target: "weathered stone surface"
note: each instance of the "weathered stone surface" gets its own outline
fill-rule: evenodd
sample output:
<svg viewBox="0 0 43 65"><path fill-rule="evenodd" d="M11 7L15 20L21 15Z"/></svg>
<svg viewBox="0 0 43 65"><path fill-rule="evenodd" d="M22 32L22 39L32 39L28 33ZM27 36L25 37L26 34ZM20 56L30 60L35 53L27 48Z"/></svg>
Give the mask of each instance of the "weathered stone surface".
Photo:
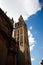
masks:
<svg viewBox="0 0 43 65"><path fill-rule="evenodd" d="M27 28L27 27L24 21L22 15L21 17L20 15L19 22L15 24L15 31L16 29L14 38L12 38L13 24L14 23L13 18L11 19L3 12L5 11L2 11L1 7L0 9L0 65L31 65L30 52L31 51L27 48L29 47L28 42ZM18 29L19 31L20 29L20 34L24 35L23 36L22 38L20 37L16 38L16 34L18 31L19 33ZM23 40L23 44L21 40L19 44L19 41L21 39ZM18 33L17 35L19 35ZM26 39L26 37L27 37L27 38ZM16 42L15 40L16 39Z"/></svg>
<svg viewBox="0 0 43 65"><path fill-rule="evenodd" d="M10 19L1 9L0 7L0 65L16 65L17 61L14 61L17 59L18 49L19 49L18 46L17 41L16 43L15 39L12 38L13 25L13 21L14 23L13 19ZM16 59L15 57L16 55Z"/></svg>
<svg viewBox="0 0 43 65"><path fill-rule="evenodd" d="M22 15L20 15L19 20L16 24L15 22L14 35L14 37L17 42L18 40L19 46L19 51L20 49L19 53L18 58L19 56L19 62L18 60L19 64L20 65L31 65L31 61L30 52L29 44L28 37L27 27L26 23L25 23L23 18Z"/></svg>

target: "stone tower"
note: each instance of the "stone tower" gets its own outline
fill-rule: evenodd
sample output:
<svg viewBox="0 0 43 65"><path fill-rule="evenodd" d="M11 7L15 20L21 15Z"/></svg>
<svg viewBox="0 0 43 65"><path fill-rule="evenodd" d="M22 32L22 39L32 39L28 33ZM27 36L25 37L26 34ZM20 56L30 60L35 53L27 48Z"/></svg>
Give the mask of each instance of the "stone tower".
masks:
<svg viewBox="0 0 43 65"><path fill-rule="evenodd" d="M29 44L28 39L28 37L27 26L23 19L22 15L20 15L18 23L15 23L14 34L14 36L15 40L19 43L19 47L20 51L24 54L20 56L21 58L21 56L25 58L20 59L21 60L20 64L22 61L25 63L23 64L23 63L19 65L30 65L31 65L30 52ZM20 55L20 53L18 54ZM22 59L26 59L24 60ZM23 55L24 55L25 56L23 56Z"/></svg>

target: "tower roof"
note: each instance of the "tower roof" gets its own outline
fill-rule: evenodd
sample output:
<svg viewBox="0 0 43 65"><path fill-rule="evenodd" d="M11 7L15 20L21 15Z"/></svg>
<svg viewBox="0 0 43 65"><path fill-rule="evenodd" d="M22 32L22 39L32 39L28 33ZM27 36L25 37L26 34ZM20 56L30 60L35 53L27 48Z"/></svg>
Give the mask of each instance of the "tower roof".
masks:
<svg viewBox="0 0 43 65"><path fill-rule="evenodd" d="M22 15L21 14L18 20L20 21L18 22L24 22Z"/></svg>

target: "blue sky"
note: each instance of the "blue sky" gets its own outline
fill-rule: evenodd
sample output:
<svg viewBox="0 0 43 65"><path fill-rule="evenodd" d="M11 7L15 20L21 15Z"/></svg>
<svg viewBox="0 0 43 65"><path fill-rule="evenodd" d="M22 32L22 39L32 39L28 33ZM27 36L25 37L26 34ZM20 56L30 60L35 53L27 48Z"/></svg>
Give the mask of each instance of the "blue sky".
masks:
<svg viewBox="0 0 43 65"><path fill-rule="evenodd" d="M29 42L30 46L31 57L32 65L40 65L40 62L43 58L43 0L0 0L0 6L4 11L5 13L7 10L7 14L11 19L13 17L15 22L19 21L17 20L22 13L22 15L27 25L28 29Z"/></svg>
<svg viewBox="0 0 43 65"><path fill-rule="evenodd" d="M34 62L33 60L32 65L41 65L39 64L43 57L43 6L42 9L35 14L29 17L26 21L28 28L30 27L28 26L32 26L32 30L30 30L32 33L34 37L36 42L35 45L34 49L31 51L31 55L34 59Z"/></svg>

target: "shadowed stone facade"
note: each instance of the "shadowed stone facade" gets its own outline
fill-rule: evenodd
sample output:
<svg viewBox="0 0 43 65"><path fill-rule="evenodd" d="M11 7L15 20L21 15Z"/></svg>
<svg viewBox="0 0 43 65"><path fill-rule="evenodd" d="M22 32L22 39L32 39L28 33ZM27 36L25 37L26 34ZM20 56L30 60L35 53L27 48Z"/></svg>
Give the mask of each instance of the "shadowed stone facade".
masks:
<svg viewBox="0 0 43 65"><path fill-rule="evenodd" d="M1 8L0 9L0 65L17 65L18 60L17 62L18 52L18 48L19 50L18 44L15 40L15 39L12 38L13 25L14 22L13 19L11 19L3 12Z"/></svg>
<svg viewBox="0 0 43 65"><path fill-rule="evenodd" d="M25 23L22 16L20 16L19 21L18 23L15 23L14 36L14 38L12 38L13 26L13 22L14 24L13 18L11 19L6 15L7 14L3 12L5 11L2 11L1 7L0 9L0 65L31 65L30 52L28 40L27 26ZM18 35L18 36L17 37L17 35Z"/></svg>
<svg viewBox="0 0 43 65"><path fill-rule="evenodd" d="M22 53L23 54L19 53L20 57L19 56L20 61L19 59L20 62L18 63L22 63L18 65L31 65L31 64L30 51L28 39L28 35L27 26L23 19L22 15L20 15L18 23L15 23L14 34L14 38L19 44L19 48Z"/></svg>

